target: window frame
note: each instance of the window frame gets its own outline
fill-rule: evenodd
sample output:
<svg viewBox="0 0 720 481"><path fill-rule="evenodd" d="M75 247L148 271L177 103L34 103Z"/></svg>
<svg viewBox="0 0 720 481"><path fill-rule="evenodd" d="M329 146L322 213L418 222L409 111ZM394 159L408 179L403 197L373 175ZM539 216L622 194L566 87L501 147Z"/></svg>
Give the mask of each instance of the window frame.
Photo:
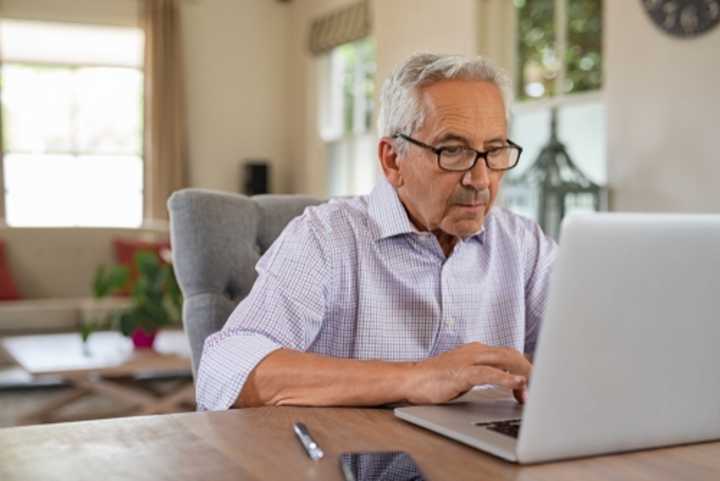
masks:
<svg viewBox="0 0 720 481"><path fill-rule="evenodd" d="M38 155L57 156L62 155L75 158L91 156L96 157L139 157L142 167L141 174L144 178L146 128L144 115L145 89L144 83L145 77L145 69L143 64L133 65L114 63L92 62L61 62L15 59L6 61L0 57L0 69L9 66L17 66L67 69L75 72L80 69L87 68L127 69L136 71L141 75L142 89L141 94L142 102L140 116L141 127L140 134L140 148L137 154L81 151L74 148L67 151L45 151ZM4 141L6 121L0 114L0 225L7 228L13 228L17 227L7 223L7 211L6 198L7 192L5 180L5 157L9 155L27 155L32 152L20 151L8 151ZM143 179L140 190L141 206L144 202L145 190L145 184ZM141 28L134 26L128 26L122 28L134 29L142 32L144 42L144 33ZM145 221L143 212L140 223L136 228L141 228ZM106 27L100 23L87 26L100 27ZM118 28L115 24L106 26L109 28ZM70 228L77 227L76 225L62 227ZM66 22L49 22L54 23L69 24ZM97 226L98 227L113 227L109 225ZM73 141L73 148L78 145ZM42 225L32 227L48 227ZM0 22L6 19L0 17ZM0 80L3 74L0 70Z"/></svg>
<svg viewBox="0 0 720 481"><path fill-rule="evenodd" d="M515 100L514 90L511 94L512 98L510 109L513 114L516 108L523 112L553 108L559 108L565 105L576 105L600 100L605 103L604 85L602 81L602 87L593 91L573 93L561 93L548 97L532 99ZM564 59L568 44L567 39L567 4L568 0L554 0L554 24L556 52L559 58ZM522 67L518 64L517 52L518 36L517 8L513 5L514 12L511 42L512 46L512 78L517 79L519 74L517 70ZM566 76L566 62L562 60L557 76L553 82L555 86L555 92L561 92Z"/></svg>
<svg viewBox="0 0 720 481"><path fill-rule="evenodd" d="M332 160L329 152L334 149L341 149L359 145L376 140L376 134L373 128L373 121L378 113L372 97L368 108L366 96L360 93L356 84L353 97L352 120L349 129L345 124L345 105L342 99L339 106L333 104L333 97L339 94L342 98L342 84L337 92L337 86L333 86L333 60L332 56L337 54L336 49L342 48L347 45L362 42L371 42L374 55L376 77L377 59L377 54L374 36L371 35L336 47L318 59L318 70L319 74L318 89L318 104L319 108L318 123L318 132L319 138L324 148L327 177L325 184L326 192L330 195L353 195L358 185L349 179L361 179L366 172L359 173L360 167L355 156L347 160L346 165L329 165ZM368 70L356 68L353 72L355 78L361 77L366 74ZM333 172L354 173L350 177L340 178L333 178ZM371 120L367 123L362 119L369 114ZM380 169L376 166L374 173L376 178ZM358 61L358 66L364 65Z"/></svg>

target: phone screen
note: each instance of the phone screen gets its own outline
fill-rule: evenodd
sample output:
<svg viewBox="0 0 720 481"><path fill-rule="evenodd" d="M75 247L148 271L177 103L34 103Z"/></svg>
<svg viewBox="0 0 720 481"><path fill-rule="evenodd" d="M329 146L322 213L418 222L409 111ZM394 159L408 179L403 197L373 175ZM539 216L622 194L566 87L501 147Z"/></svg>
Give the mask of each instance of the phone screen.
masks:
<svg viewBox="0 0 720 481"><path fill-rule="evenodd" d="M377 452L345 453L341 454L340 459L341 468L346 481L428 481L410 455L404 452Z"/></svg>

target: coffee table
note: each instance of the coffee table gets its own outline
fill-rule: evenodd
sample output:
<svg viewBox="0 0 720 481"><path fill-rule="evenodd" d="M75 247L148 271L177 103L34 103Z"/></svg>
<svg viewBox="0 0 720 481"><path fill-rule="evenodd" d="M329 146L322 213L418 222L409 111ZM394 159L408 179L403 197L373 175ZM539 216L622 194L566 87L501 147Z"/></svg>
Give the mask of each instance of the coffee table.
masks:
<svg viewBox="0 0 720 481"><path fill-rule="evenodd" d="M99 395L124 402L123 415L156 414L185 411L194 405L194 388L192 383L190 349L186 336L179 330L168 330L159 332L154 349L135 350L130 340L116 332L106 331L92 333L84 346L78 333L8 337L0 340L0 344L16 362L36 379L51 378L60 379L72 387L21 418L20 423L36 423L95 418L97 414L89 413L71 418L59 416L59 410L91 394ZM149 378L170 376L178 378L177 384L168 392L157 392L136 381Z"/></svg>

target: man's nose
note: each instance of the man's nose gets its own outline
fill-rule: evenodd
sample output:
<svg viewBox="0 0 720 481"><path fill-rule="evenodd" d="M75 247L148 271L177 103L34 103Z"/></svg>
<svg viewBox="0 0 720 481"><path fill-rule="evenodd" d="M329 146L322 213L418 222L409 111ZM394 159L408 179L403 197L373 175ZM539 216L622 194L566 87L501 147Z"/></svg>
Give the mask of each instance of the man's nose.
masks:
<svg viewBox="0 0 720 481"><path fill-rule="evenodd" d="M489 187L489 171L484 161L484 159L480 158L472 169L465 172L461 180L462 185L477 190L485 189Z"/></svg>

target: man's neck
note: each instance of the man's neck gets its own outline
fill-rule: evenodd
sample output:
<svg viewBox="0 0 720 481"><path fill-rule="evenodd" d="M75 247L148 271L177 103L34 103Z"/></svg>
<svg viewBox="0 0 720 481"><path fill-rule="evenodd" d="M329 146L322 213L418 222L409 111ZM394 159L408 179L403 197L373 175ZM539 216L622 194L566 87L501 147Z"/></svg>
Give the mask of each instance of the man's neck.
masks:
<svg viewBox="0 0 720 481"><path fill-rule="evenodd" d="M436 230L432 232L437 239L446 258L450 256L459 238L440 230Z"/></svg>
<svg viewBox="0 0 720 481"><path fill-rule="evenodd" d="M439 229L430 231L437 239L446 258L450 256L458 240L458 238ZM401 202L411 224L420 232L427 232L430 230L421 222L415 218L407 207Z"/></svg>

